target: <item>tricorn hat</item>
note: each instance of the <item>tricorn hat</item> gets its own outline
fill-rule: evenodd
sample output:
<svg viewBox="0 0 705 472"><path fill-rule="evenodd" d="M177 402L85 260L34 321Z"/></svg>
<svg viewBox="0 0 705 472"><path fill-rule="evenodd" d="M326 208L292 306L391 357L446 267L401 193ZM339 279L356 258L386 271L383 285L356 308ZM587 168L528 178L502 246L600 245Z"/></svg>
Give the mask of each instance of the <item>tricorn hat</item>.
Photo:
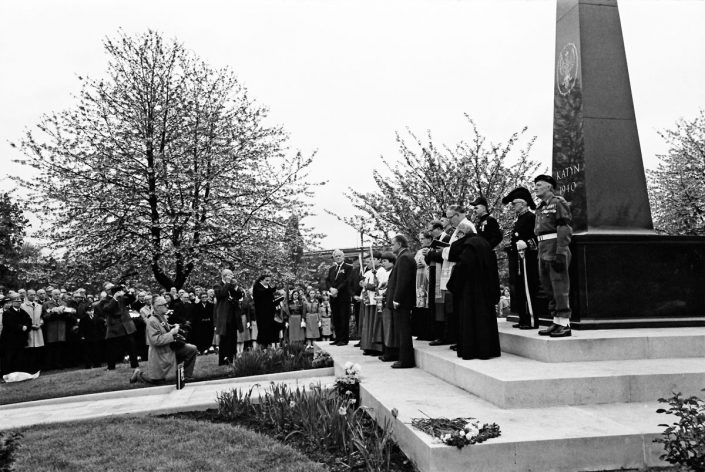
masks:
<svg viewBox="0 0 705 472"><path fill-rule="evenodd" d="M506 205L517 199L525 200L531 209L536 209L536 205L528 189L524 187L518 187L514 189L502 199L502 204Z"/></svg>
<svg viewBox="0 0 705 472"><path fill-rule="evenodd" d="M480 205L482 205L486 207L487 208L488 207L488 203L485 197L479 196L474 201L470 203L470 206L474 207Z"/></svg>
<svg viewBox="0 0 705 472"><path fill-rule="evenodd" d="M539 175L534 179L534 183L541 181L547 182L547 183L551 184L554 189L556 188L557 184L556 180L551 176L549 175L541 174L543 175Z"/></svg>

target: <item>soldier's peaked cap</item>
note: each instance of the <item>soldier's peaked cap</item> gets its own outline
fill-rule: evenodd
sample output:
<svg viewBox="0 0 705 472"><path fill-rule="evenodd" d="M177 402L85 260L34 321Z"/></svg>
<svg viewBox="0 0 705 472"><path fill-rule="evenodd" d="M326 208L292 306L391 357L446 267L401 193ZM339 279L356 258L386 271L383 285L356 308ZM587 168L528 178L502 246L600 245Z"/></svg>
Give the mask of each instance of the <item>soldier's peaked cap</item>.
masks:
<svg viewBox="0 0 705 472"><path fill-rule="evenodd" d="M531 209L535 209L536 205L533 199L529 190L524 187L517 187L507 194L502 200L502 204L506 205L517 199L525 200Z"/></svg>

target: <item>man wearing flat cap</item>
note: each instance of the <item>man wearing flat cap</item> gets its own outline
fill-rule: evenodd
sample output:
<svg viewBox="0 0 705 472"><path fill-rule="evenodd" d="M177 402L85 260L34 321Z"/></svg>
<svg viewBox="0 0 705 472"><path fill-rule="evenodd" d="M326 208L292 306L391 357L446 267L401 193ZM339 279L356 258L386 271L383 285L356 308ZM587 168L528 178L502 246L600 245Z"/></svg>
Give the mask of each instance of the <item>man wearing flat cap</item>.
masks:
<svg viewBox="0 0 705 472"><path fill-rule="evenodd" d="M534 322L533 328L539 328L538 303L537 296L539 292L538 245L538 240L534 232L535 228L535 214L531 211L536 209L535 203L528 189L519 186L513 190L501 200L504 205L511 205L516 218L513 225L510 242L505 249L508 255L509 269L509 278L512 310L519 316L519 322L512 327L522 329L532 329L532 317Z"/></svg>
<svg viewBox="0 0 705 472"><path fill-rule="evenodd" d="M496 219L489 214L487 199L481 196L473 201L470 205L473 209L475 220L474 222L477 229L478 234L488 241L488 242L493 250L503 239L503 234Z"/></svg>
<svg viewBox="0 0 705 472"><path fill-rule="evenodd" d="M549 328L538 331L540 335L555 337L564 337L571 336L570 321L571 311L569 303L569 290L570 284L568 270L571 258L569 247L572 234L572 216L569 203L562 197L555 195L556 180L548 175L539 175L534 180L534 192L541 201L536 212L536 223L535 230L538 240L539 274L540 284L549 299L548 307L553 317L553 323Z"/></svg>

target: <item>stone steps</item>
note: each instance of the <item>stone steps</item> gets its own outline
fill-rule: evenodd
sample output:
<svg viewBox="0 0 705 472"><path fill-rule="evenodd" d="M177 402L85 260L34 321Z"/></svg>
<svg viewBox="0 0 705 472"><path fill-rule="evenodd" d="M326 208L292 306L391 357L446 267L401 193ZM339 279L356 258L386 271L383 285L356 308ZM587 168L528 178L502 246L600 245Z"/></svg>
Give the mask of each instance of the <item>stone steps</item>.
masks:
<svg viewBox="0 0 705 472"><path fill-rule="evenodd" d="M549 363L505 353L501 357L488 360L462 360L446 346L429 346L427 342L415 342L415 352L417 367L451 384L459 387L502 408L527 408L548 406L655 401L661 397L670 396L675 390L690 395L699 393L705 385L705 358L637 359L626 361L615 360L561 363Z"/></svg>
<svg viewBox="0 0 705 472"><path fill-rule="evenodd" d="M664 429L657 424L667 422L666 416L654 413L659 406L657 401L584 405L564 405L539 408L502 408L438 377L422 369L394 369L374 358L362 356L359 350L351 347L329 347L320 345L334 357L336 374L340 375L346 361L358 362L362 368L361 400L363 405L373 408L379 422L393 421L395 439L422 472L483 471L555 471L600 470L664 465L657 457L662 451L660 445L652 442ZM458 449L440 444L425 434L411 427L411 418L426 417L475 417L482 423L498 423L503 435L481 444ZM398 418L392 418L391 410L398 409Z"/></svg>
<svg viewBox="0 0 705 472"><path fill-rule="evenodd" d="M553 339L537 335L537 330L521 330L513 328L511 322L499 321L500 344L504 352L544 362L566 362L672 358L705 357L705 327L677 328L642 328L611 330L591 330L573 331L573 337Z"/></svg>

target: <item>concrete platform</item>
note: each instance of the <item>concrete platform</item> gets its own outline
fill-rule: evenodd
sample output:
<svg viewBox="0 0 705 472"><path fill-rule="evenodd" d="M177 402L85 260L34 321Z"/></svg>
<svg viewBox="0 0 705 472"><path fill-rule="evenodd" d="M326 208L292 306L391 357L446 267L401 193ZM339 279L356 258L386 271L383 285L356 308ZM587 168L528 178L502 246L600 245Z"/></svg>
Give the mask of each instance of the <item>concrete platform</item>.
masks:
<svg viewBox="0 0 705 472"><path fill-rule="evenodd" d="M641 359L559 363L547 363L507 353L498 358L487 360L462 360L446 346L429 346L427 342L415 342L415 352L417 367L451 384L461 388L503 408L525 408L549 406L654 401L661 397L670 396L675 390L690 395L701 394L700 390L705 386L705 358ZM553 340L560 343L564 340Z"/></svg>
<svg viewBox="0 0 705 472"><path fill-rule="evenodd" d="M646 328L573 331L573 336L569 338L553 339L537 335L538 330L520 330L511 327L513 323L501 320L498 324L500 333L500 344L504 352L544 362L568 362L643 359L676 358L698 357L705 358L705 327L677 328Z"/></svg>
<svg viewBox="0 0 705 472"><path fill-rule="evenodd" d="M456 355L445 347L426 347L417 342L417 361L420 355L435 356L434 375L423 369L391 369L389 363L383 363L372 357L362 356L360 350L349 346L335 347L320 345L334 357L336 374L341 375L345 361L358 362L362 368L361 400L363 405L371 407L380 422L392 421L396 441L422 472L483 471L564 471L617 469L667 465L658 459L662 447L652 441L664 430L657 424L669 422L668 417L655 411L661 406L656 400L572 405L565 404L538 408L515 407L503 408L497 404L496 398L491 402L441 378L436 369L459 365L430 349L436 349ZM482 423L498 423L503 435L484 443L466 447L461 450L441 444L425 434L411 427L411 419L418 417L475 417ZM519 363L532 362L548 368L552 365L506 354L495 366L508 371L514 362L519 366L501 375L518 375L524 370ZM532 386L541 386L541 379L537 375ZM391 412L396 407L399 416L393 419ZM459 359L458 363L473 363ZM598 396L601 389L594 388Z"/></svg>

